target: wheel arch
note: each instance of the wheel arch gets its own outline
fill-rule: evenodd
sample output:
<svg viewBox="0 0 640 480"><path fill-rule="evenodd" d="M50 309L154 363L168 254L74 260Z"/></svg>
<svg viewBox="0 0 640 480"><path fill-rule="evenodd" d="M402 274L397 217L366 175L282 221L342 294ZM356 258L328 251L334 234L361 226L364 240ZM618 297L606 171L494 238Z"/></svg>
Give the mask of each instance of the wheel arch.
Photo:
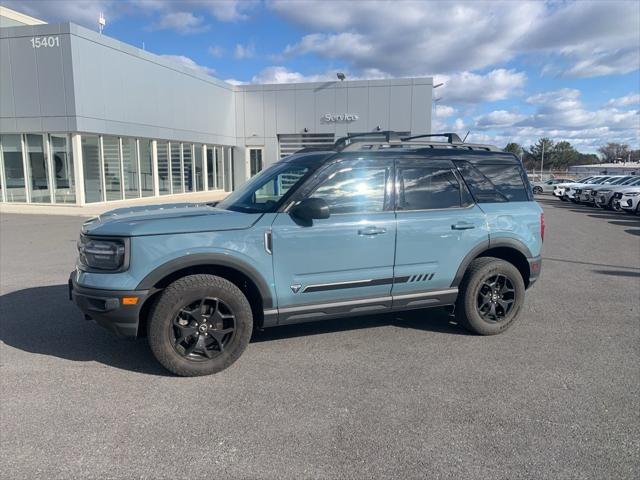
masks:
<svg viewBox="0 0 640 480"><path fill-rule="evenodd" d="M268 285L263 277L257 270L247 263L225 255L209 254L196 254L172 260L158 267L148 274L137 286L137 290L149 290L154 292L145 302L141 309L138 331L138 337L146 335L147 314L163 289L173 282L185 276L195 274L210 274L219 276L228 280L235 284L247 297L251 306L255 325L261 328L264 318L264 310L273 308L273 299Z"/></svg>
<svg viewBox="0 0 640 480"><path fill-rule="evenodd" d="M529 260L532 256L531 252L522 242L515 239L507 238L488 240L478 245L467 254L461 263L457 271L451 286L454 287L459 287L463 277L472 261L481 257L495 257L506 261L514 265L520 271L526 288L530 283L530 278L531 274Z"/></svg>

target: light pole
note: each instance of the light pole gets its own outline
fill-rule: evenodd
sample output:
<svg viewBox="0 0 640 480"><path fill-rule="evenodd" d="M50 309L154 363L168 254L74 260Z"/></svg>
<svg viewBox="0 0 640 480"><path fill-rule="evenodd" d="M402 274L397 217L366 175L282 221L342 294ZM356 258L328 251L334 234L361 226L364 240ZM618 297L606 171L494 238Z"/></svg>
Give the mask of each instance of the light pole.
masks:
<svg viewBox="0 0 640 480"><path fill-rule="evenodd" d="M541 174L540 181L544 180L543 179L543 172L544 158L544 154L545 144L543 140L542 144L542 148L541 165Z"/></svg>

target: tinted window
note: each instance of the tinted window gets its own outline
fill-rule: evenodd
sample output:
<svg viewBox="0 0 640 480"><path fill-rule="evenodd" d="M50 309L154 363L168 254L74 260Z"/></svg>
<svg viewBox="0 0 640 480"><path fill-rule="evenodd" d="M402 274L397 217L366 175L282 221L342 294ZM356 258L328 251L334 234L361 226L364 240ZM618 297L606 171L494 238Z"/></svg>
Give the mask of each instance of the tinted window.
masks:
<svg viewBox="0 0 640 480"><path fill-rule="evenodd" d="M372 167L362 168L340 167L323 181L309 197L322 198L329 204L331 214L350 213L379 212L383 211L385 200L385 185L389 170L385 167Z"/></svg>
<svg viewBox="0 0 640 480"><path fill-rule="evenodd" d="M460 185L454 173L449 169L443 169L424 167L406 168L402 166L399 170L400 190L400 197L398 203L398 209L407 210L438 209L460 207L462 203Z"/></svg>
<svg viewBox="0 0 640 480"><path fill-rule="evenodd" d="M528 201L529 197L526 186L521 174L521 169L518 165L498 164L494 164L472 165L467 162L457 162L458 167L471 191L474 196L479 203L501 202L510 201Z"/></svg>

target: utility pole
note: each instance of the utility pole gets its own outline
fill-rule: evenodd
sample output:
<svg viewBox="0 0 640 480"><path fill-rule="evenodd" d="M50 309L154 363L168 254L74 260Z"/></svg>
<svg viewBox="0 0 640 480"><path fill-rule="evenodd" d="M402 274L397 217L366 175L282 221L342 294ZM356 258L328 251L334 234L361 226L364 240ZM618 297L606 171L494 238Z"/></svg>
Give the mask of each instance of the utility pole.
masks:
<svg viewBox="0 0 640 480"><path fill-rule="evenodd" d="M544 180L543 179L543 174L544 156L544 151L545 145L543 140L542 145L542 149L541 166L541 174L540 181Z"/></svg>

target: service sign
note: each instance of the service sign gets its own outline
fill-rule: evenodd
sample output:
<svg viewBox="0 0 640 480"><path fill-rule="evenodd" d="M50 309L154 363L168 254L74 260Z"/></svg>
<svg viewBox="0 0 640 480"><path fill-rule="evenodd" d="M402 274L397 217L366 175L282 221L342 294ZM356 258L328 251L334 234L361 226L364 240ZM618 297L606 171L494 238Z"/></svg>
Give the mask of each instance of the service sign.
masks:
<svg viewBox="0 0 640 480"><path fill-rule="evenodd" d="M320 119L326 122L351 122L355 121L359 119L359 115L355 113L345 113L337 114L325 113Z"/></svg>

